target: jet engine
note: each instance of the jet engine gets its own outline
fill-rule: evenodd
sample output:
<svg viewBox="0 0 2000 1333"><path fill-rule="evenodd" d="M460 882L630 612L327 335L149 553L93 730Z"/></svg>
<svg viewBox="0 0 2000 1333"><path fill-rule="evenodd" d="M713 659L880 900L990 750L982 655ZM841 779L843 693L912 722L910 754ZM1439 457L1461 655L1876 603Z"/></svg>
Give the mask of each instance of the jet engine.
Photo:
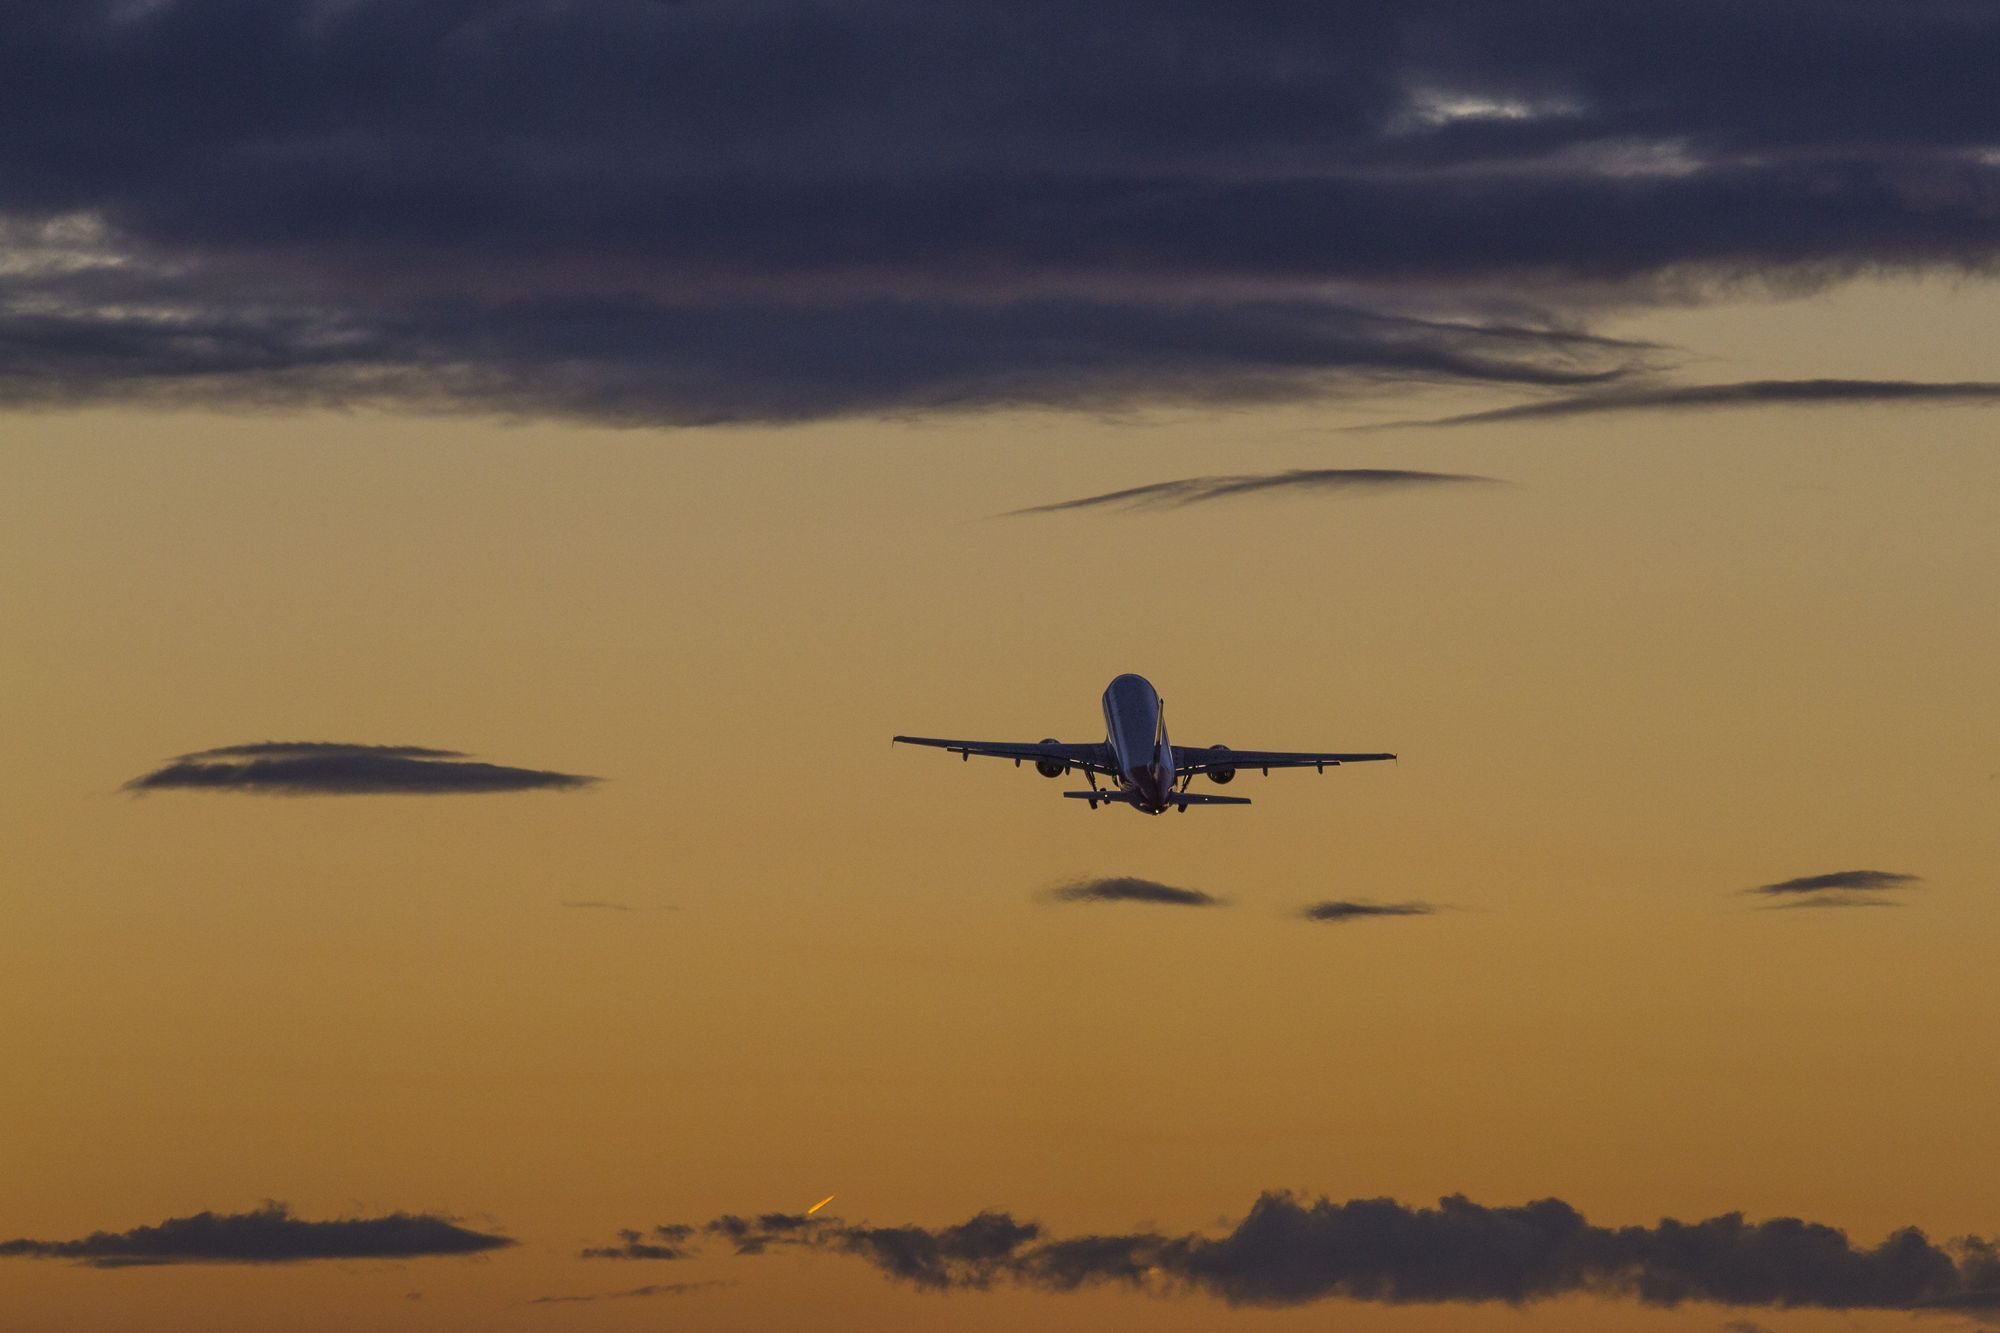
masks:
<svg viewBox="0 0 2000 1333"><path fill-rule="evenodd" d="M1069 771L1069 766L1061 760L1050 758L1042 758L1035 762L1036 770L1043 776L1050 779L1059 778ZM1040 744L1055 745L1061 743L1053 738L1045 738Z"/></svg>
<svg viewBox="0 0 2000 1333"><path fill-rule="evenodd" d="M1208 768L1207 775L1215 784L1226 784L1234 780L1237 771L1234 765ZM1229 752L1229 747L1222 745L1215 745L1210 747L1211 754L1225 754Z"/></svg>

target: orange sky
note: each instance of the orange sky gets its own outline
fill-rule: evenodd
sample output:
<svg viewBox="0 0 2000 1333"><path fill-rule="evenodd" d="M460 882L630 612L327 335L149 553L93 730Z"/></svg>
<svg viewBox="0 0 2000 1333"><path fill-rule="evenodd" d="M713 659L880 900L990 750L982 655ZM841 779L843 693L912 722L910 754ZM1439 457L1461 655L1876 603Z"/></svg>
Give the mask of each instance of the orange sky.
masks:
<svg viewBox="0 0 2000 1333"><path fill-rule="evenodd" d="M2000 470L1990 410L1865 408L1638 415L1354 435L1339 426L1502 401L1387 391L1362 403L1109 419L1063 413L666 432L380 415L11 414L0 464L8 765L0 777L0 1237L67 1238L281 1199L309 1218L433 1210L522 1242L480 1259L104 1271L20 1258L0 1264L0 1327L38 1330L837 1328L1711 1329L1738 1314L1576 1300L1515 1311L1339 1305L1264 1312L1112 1292L924 1295L826 1254L615 1263L575 1257L625 1227L806 1206L831 1191L844 1218L943 1225L997 1207L1056 1230L1213 1230L1264 1191L1503 1204L1556 1195L1607 1226L1739 1211L1828 1222L1867 1242L1911 1223L1938 1237L2000 1231L1992 969L2000 757ZM1715 377L1984 374L2000 293L1912 281L1632 319L1612 331L1692 348ZM891 733L1098 740L1097 692L1126 669L1158 684L1180 742L1398 750L1401 763L1239 781L1256 806L1159 818L1085 810L1029 771L888 747ZM581 793L292 799L117 789L171 754L266 738L433 745L606 779ZM1345 498L1272 497L1157 514L990 518L999 511L1177 476L1340 465L1481 472L1513 485ZM1748 886L1860 866L1923 876L1896 911L1756 911ZM1047 888L1091 875L1138 875L1228 898L1224 909L1049 904ZM1295 913L1320 898L1433 901L1435 916L1316 927ZM1902 1328L1910 1316L1748 1311L1770 1330ZM682 1280L731 1283L682 1295L531 1305Z"/></svg>

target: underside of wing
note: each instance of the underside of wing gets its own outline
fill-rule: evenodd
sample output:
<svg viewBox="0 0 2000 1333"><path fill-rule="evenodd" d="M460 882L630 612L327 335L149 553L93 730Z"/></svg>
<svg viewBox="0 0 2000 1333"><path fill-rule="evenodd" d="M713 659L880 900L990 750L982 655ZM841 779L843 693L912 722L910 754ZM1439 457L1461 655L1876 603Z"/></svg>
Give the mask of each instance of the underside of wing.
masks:
<svg viewBox="0 0 2000 1333"><path fill-rule="evenodd" d="M917 745L943 749L966 760L974 756L1012 759L1017 764L1028 762L1044 765L1061 765L1063 771L1076 770L1109 773L1115 771L1105 744L1065 743L1052 740L1028 743L973 741L897 735L892 743Z"/></svg>
<svg viewBox="0 0 2000 1333"><path fill-rule="evenodd" d="M1283 768L1310 768L1319 769L1352 763L1394 760L1397 756L1391 753L1319 752L1299 752L1231 749L1227 747L1187 748L1176 745L1173 753L1177 770L1182 773L1207 773L1219 770L1268 770Z"/></svg>

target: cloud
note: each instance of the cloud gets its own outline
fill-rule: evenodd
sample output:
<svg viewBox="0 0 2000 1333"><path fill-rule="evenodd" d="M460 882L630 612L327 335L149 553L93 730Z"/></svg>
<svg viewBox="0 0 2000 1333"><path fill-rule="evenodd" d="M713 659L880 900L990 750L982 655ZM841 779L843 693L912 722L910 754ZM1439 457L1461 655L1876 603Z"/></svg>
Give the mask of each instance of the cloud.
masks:
<svg viewBox="0 0 2000 1333"><path fill-rule="evenodd" d="M525 1303L533 1305L567 1304L664 1296L677 1296L733 1284L717 1280L698 1281L662 1284L653 1284L616 1292L572 1295L552 1295L533 1298Z"/></svg>
<svg viewBox="0 0 2000 1333"><path fill-rule="evenodd" d="M1040 514L1087 508L1114 507L1130 511L1175 508L1251 495L1298 492L1356 493L1462 483L1492 483L1496 479L1472 475L1386 469L1295 469L1277 473L1196 477L1149 484L1101 494L1010 511L1005 517Z"/></svg>
<svg viewBox="0 0 2000 1333"><path fill-rule="evenodd" d="M0 1242L0 1256L71 1260L101 1268L192 1263L281 1263L331 1259L406 1258L480 1253L514 1245L512 1238L469 1230L439 1215L396 1213L380 1217L308 1222L293 1216L285 1205L271 1202L254 1211L236 1214L201 1213L119 1233L97 1232L79 1240L57 1241L19 1239Z"/></svg>
<svg viewBox="0 0 2000 1333"><path fill-rule="evenodd" d="M1418 901L1398 903L1377 903L1366 901L1329 900L1314 904L1304 909L1301 914L1306 919L1318 922L1340 923L1369 918L1421 916L1433 914L1439 909L1431 904Z"/></svg>
<svg viewBox="0 0 2000 1333"><path fill-rule="evenodd" d="M1221 1236L1153 1232L1053 1237L1035 1223L990 1210L948 1228L855 1225L829 1218L793 1218L775 1229L733 1218L724 1230L744 1254L787 1245L858 1257L893 1279L931 1290L979 1289L1006 1282L1057 1293L1104 1285L1217 1298L1232 1306L1287 1307L1334 1299L1398 1304L1503 1302L1518 1305L1583 1293L1668 1307L1696 1301L1736 1307L1852 1309L1973 1309L2000 1306L2000 1246L1973 1237L1938 1246L1915 1229L1900 1230L1872 1248L1857 1246L1836 1228L1789 1218L1752 1223L1733 1213L1690 1224L1668 1219L1651 1226L1600 1227L1557 1198L1511 1207L1486 1207L1455 1195L1428 1209L1381 1198L1338 1202L1277 1192L1263 1194L1240 1223Z"/></svg>
<svg viewBox="0 0 2000 1333"><path fill-rule="evenodd" d="M1225 901L1202 891L1175 887L1136 877L1109 877L1079 880L1051 890L1048 896L1058 902L1107 903L1136 902L1198 907L1221 906Z"/></svg>
<svg viewBox="0 0 2000 1333"><path fill-rule="evenodd" d="M1778 405L1954 404L2000 405L2000 382L1936 382L1881 380L1814 379L1752 381L1721 384L1615 388L1502 408L1431 419L1380 423L1346 428L1360 432L1428 426L1452 426L1638 411L1682 411Z"/></svg>
<svg viewBox="0 0 2000 1333"><path fill-rule="evenodd" d="M691 1252L687 1244L695 1234L695 1228L683 1225L661 1225L653 1228L650 1233L636 1230L620 1230L618 1245L587 1248L581 1251L579 1257L589 1259L672 1260L684 1258Z"/></svg>
<svg viewBox="0 0 2000 1333"><path fill-rule="evenodd" d="M410 746L359 745L330 742L264 742L218 748L186 755L124 784L124 790L138 793L170 789L239 791L291 795L489 793L541 789L575 789L595 783L597 778L550 771L515 768L464 759L458 752Z"/></svg>
<svg viewBox="0 0 2000 1333"><path fill-rule="evenodd" d="M1277 400L1413 378L1580 385L1631 368L1632 356L1582 327L1607 301L1700 300L1748 280L1792 287L1880 270L1990 271L2000 253L2000 117L1989 91L2000 17L1965 3L1595 6L1580 0L1244 5L1226 0L823 5L471 0L26 0L12 8L0 69L0 195L0 402L18 406L133 401L267 408L365 404L656 425L1044 406L1076 408Z"/></svg>
<svg viewBox="0 0 2000 1333"><path fill-rule="evenodd" d="M1722 1325L1723 1333L1773 1333L1771 1330L1760 1324L1747 1320L1732 1320Z"/></svg>
<svg viewBox="0 0 2000 1333"><path fill-rule="evenodd" d="M1744 892L1779 900L1768 905L1776 908L1799 909L1900 906L1896 900L1882 896L1887 891L1910 887L1922 883L1922 877L1912 874L1871 870L1849 870L1801 877L1755 887Z"/></svg>
<svg viewBox="0 0 2000 1333"><path fill-rule="evenodd" d="M761 1254L773 1243L789 1241L810 1234L819 1226L835 1219L817 1218L811 1214L766 1213L750 1219L734 1215L724 1215L708 1223L701 1229L704 1234L719 1236L730 1242L738 1255Z"/></svg>
<svg viewBox="0 0 2000 1333"><path fill-rule="evenodd" d="M1849 870L1801 877L1755 887L1751 892L1768 895L1811 894L1829 890L1878 891L1908 886L1921 882L1921 877L1913 874L1872 870Z"/></svg>
<svg viewBox="0 0 2000 1333"><path fill-rule="evenodd" d="M874 296L793 304L752 296L733 303L679 304L594 294L385 306L377 295L307 316L207 287L152 295L124 290L133 280L122 266L118 278L73 294L0 278L0 346L16 353L0 371L0 406L41 407L129 401L151 405L292 408L372 405L407 411L574 418L625 426L686 426L1042 406L1112 411L1153 404L1219 404L1299 400L1390 379L1551 386L1597 383L1620 373L1630 358L1559 330L1384 317L1312 299L987 298L976 301Z"/></svg>

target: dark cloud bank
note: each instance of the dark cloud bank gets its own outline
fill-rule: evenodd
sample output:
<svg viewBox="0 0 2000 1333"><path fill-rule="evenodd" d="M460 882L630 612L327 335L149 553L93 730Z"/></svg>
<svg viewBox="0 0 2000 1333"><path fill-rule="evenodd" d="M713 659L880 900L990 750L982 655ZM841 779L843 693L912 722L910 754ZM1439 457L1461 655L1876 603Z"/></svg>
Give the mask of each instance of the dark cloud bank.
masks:
<svg viewBox="0 0 2000 1333"><path fill-rule="evenodd" d="M503 766L470 760L459 752L412 746L362 745L327 742L264 742L215 748L186 755L126 783L124 789L136 793L173 789L231 791L294 795L422 794L487 793L545 789L577 789L598 781L587 776Z"/></svg>
<svg viewBox="0 0 2000 1333"><path fill-rule="evenodd" d="M1912 888L1923 882L1921 877L1913 874L1872 870L1852 870L1805 876L1755 887L1745 892L1774 900L1768 906L1796 909L1896 906L1900 904L1890 891Z"/></svg>
<svg viewBox="0 0 2000 1333"><path fill-rule="evenodd" d="M1223 900L1203 891L1176 887L1137 877L1109 877L1080 880L1054 888L1047 896L1053 901L1068 903L1146 903L1195 907L1223 906Z"/></svg>
<svg viewBox="0 0 2000 1333"><path fill-rule="evenodd" d="M747 1254L793 1245L857 1257L894 1279L932 1290L981 1289L1007 1282L1058 1293L1103 1285L1214 1297L1236 1306L1290 1306L1335 1299L1393 1303L1525 1303L1577 1294L1627 1298L1662 1307L1697 1301L1737 1307L1815 1307L1835 1309L2000 1308L2000 1247L1974 1237L1938 1245L1913 1228L1897 1232L1873 1248L1856 1246L1838 1229L1790 1218L1751 1223L1736 1213L1697 1222L1614 1228L1592 1225L1566 1203L1552 1198L1517 1207L1486 1208L1457 1195L1424 1209L1385 1199L1338 1202L1267 1192L1233 1230L1220 1236L1147 1232L1059 1237L1003 1212L985 1212L949 1228L878 1227L796 1215L716 1219L703 1231Z"/></svg>
<svg viewBox="0 0 2000 1333"><path fill-rule="evenodd" d="M2000 248L1999 12L1957 0L1696 0L1639 6L1572 0L1363 2L858 0L833 6L798 0L16 0L0 57L0 292L0 405L132 401L259 407L367 403L643 424L763 421L996 406L1267 401L1395 380L1608 387L1649 355L1583 327L1607 301L1694 299L1742 279L1796 286L1876 269L1989 271Z"/></svg>
<svg viewBox="0 0 2000 1333"><path fill-rule="evenodd" d="M97 1232L78 1240L56 1241L25 1239L0 1241L0 1257L64 1259L102 1268L175 1264L224 1263L281 1263L335 1259L392 1259L481 1253L517 1244L512 1238L470 1230L436 1215L398 1213L376 1217L311 1222L293 1216L284 1205L273 1203L251 1212L234 1214L204 1212L118 1233Z"/></svg>

